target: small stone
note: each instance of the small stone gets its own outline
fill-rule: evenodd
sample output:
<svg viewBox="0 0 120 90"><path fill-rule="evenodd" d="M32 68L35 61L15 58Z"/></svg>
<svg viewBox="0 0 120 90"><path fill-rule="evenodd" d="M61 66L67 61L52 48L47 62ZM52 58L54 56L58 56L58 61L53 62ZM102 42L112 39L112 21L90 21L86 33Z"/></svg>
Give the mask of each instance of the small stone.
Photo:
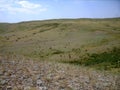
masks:
<svg viewBox="0 0 120 90"><path fill-rule="evenodd" d="M33 84L33 80L30 78L27 79L28 85L32 86Z"/></svg>
<svg viewBox="0 0 120 90"><path fill-rule="evenodd" d="M12 86L7 86L7 90L12 90Z"/></svg>
<svg viewBox="0 0 120 90"><path fill-rule="evenodd" d="M40 80L37 80L37 86L42 86L43 84L42 80L38 79Z"/></svg>
<svg viewBox="0 0 120 90"><path fill-rule="evenodd" d="M32 67L34 68L33 69L36 71L40 70L38 69L40 68L36 65Z"/></svg>
<svg viewBox="0 0 120 90"><path fill-rule="evenodd" d="M26 86L25 85L24 90L30 90L32 88L30 86Z"/></svg>
<svg viewBox="0 0 120 90"><path fill-rule="evenodd" d="M0 84L3 85L7 84L7 80L1 80Z"/></svg>
<svg viewBox="0 0 120 90"><path fill-rule="evenodd" d="M37 86L38 90L48 90L47 87L43 86L45 87L38 87Z"/></svg>
<svg viewBox="0 0 120 90"><path fill-rule="evenodd" d="M0 76L4 75L3 71L0 71Z"/></svg>
<svg viewBox="0 0 120 90"><path fill-rule="evenodd" d="M106 87L110 85L110 83L105 82L104 81L103 86Z"/></svg>
<svg viewBox="0 0 120 90"><path fill-rule="evenodd" d="M37 86L38 90L47 90L47 88L44 84L42 80L38 79L40 80L37 80Z"/></svg>
<svg viewBox="0 0 120 90"><path fill-rule="evenodd" d="M9 77L14 78L16 77L16 75L12 75Z"/></svg>

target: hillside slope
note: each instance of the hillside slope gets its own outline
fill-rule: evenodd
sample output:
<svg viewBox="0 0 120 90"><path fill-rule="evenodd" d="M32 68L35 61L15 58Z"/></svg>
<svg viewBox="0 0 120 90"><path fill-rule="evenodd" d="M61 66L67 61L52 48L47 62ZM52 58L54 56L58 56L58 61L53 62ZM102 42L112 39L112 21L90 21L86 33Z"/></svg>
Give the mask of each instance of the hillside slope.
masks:
<svg viewBox="0 0 120 90"><path fill-rule="evenodd" d="M0 26L0 52L4 54L12 54L23 55L26 57L36 58L41 60L54 61L62 62L61 61L66 62L67 61L69 62L79 60L82 58L85 58L92 54L97 53L109 52L110 51L114 49L112 48L120 48L120 18L115 18L111 19L64 19L40 21L36 21L24 22L10 24L8 23L1 23Z"/></svg>
<svg viewBox="0 0 120 90"><path fill-rule="evenodd" d="M119 90L120 86L120 18L115 18L111 19L63 19L57 20L35 21L15 23L0 23L0 90Z"/></svg>

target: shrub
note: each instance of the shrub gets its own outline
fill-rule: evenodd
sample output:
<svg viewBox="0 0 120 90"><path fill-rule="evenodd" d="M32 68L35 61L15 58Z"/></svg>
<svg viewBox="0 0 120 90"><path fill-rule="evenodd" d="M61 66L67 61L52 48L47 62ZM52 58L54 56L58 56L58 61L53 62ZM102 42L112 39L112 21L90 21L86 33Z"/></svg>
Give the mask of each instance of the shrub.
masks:
<svg viewBox="0 0 120 90"><path fill-rule="evenodd" d="M75 60L63 61L63 63L67 63L77 65L82 65L92 67L99 69L110 70L108 69L116 68L120 68L120 48L113 48L112 50L108 52L104 52L99 54L95 53L90 55L90 53L87 58L83 57L82 56L79 60Z"/></svg>
<svg viewBox="0 0 120 90"><path fill-rule="evenodd" d="M114 48L114 49L108 52L106 52L99 54L93 54L89 56L91 57L87 58L89 59L84 62L85 66L99 65L100 67L100 65L107 66L110 68L120 68L119 61L120 63L120 49Z"/></svg>

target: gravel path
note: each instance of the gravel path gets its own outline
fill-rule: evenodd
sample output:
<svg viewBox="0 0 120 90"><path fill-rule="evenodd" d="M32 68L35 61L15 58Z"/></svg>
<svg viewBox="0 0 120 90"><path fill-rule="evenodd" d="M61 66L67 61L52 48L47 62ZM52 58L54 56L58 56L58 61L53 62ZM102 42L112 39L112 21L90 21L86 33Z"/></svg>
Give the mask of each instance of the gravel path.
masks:
<svg viewBox="0 0 120 90"><path fill-rule="evenodd" d="M0 58L0 90L120 90L120 79L119 77L94 71L95 70L90 70L82 67L78 67L65 64L61 64L53 62L47 62L43 61L41 62L30 60L23 60L17 59L19 60L10 59Z"/></svg>

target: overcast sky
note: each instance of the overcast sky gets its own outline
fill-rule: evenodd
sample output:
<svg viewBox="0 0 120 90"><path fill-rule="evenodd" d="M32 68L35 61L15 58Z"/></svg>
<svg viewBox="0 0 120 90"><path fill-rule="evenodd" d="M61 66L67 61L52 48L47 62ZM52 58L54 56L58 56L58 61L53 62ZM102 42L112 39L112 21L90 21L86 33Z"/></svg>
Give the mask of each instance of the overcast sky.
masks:
<svg viewBox="0 0 120 90"><path fill-rule="evenodd" d="M0 22L18 22L22 21L39 20L51 19L68 18L105 18L116 17L120 17L120 0L0 0Z"/></svg>

